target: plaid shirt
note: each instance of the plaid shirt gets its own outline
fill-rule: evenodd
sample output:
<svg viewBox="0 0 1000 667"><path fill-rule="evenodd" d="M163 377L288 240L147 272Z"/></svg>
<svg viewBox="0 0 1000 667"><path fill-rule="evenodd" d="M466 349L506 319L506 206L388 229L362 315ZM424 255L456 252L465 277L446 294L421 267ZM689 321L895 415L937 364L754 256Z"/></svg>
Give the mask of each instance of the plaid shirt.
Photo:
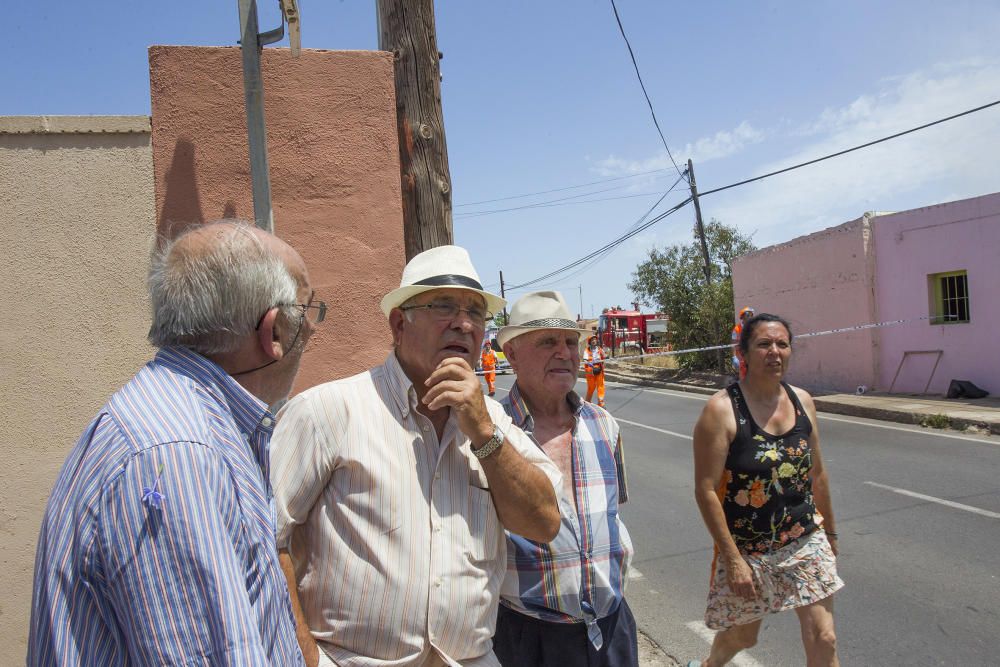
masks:
<svg viewBox="0 0 1000 667"><path fill-rule="evenodd" d="M566 497L560 486L559 501L562 520L559 533L551 543L543 544L507 532L507 574L501 592L503 605L540 620L566 623L585 622L592 642L598 649L603 643L596 621L617 611L623 596L633 549L629 535L618 513L618 505L627 501L626 478L619 426L607 411L583 400L573 391L566 395L576 417L572 445L572 484L576 502ZM514 424L533 437L534 422L515 383L507 397L501 402Z"/></svg>

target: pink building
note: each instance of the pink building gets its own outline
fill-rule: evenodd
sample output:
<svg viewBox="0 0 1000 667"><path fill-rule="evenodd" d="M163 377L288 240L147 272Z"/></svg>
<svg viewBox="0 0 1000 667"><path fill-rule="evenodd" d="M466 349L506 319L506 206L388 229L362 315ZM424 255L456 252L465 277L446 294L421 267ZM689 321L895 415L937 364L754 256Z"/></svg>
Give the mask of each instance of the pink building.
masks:
<svg viewBox="0 0 1000 667"><path fill-rule="evenodd" d="M891 214L869 214L839 226L756 251L737 260L733 268L735 309L751 304L758 312L771 312L788 318L796 335L876 322L907 320L897 325L808 338L798 340L789 381L813 389L852 391L861 384L878 391L942 394L952 379L969 380L992 393L1000 393L1000 359L995 338L1000 329L1000 301L995 294L1000 282L1000 197L1000 193Z"/></svg>

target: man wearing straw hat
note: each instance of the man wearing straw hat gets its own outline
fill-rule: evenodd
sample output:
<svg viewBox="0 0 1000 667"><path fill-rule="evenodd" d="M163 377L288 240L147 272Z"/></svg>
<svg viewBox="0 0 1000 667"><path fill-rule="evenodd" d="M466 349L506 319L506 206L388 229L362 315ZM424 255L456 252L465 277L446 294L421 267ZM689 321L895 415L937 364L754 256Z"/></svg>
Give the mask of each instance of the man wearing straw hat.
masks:
<svg viewBox="0 0 1000 667"><path fill-rule="evenodd" d="M561 526L556 539L543 543L508 528L508 562L494 641L495 651L505 667L560 667L564 665L585 665L589 667L638 667L636 625L623 594L633 551L629 535L618 513L619 504L628 500L619 425L605 409L584 401L574 392L580 360L580 332L560 292L545 291L524 295L512 308L509 325L500 330L498 339L518 378L502 404L516 425L531 436L535 445L553 460L564 477L560 493Z"/></svg>
<svg viewBox="0 0 1000 667"><path fill-rule="evenodd" d="M546 543L560 528L555 488L562 484L557 468L512 422L498 403L484 396L473 369L488 322L506 301L484 290L464 248L443 245L416 255L405 267L400 286L380 301L392 334L393 348L383 364L353 377L318 385L291 400L280 414L273 447L272 472L277 514L277 543L298 622L300 643L308 664L351 666L490 667L499 665L491 647L500 588L505 572L504 528Z"/></svg>

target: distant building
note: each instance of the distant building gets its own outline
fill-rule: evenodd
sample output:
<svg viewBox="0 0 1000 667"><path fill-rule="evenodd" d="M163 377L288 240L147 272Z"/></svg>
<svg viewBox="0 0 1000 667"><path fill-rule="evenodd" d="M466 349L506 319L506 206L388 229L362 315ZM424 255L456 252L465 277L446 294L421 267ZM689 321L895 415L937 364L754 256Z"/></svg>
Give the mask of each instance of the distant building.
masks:
<svg viewBox="0 0 1000 667"><path fill-rule="evenodd" d="M1000 355L997 351L1000 317L1000 193L890 214L870 213L844 224L756 251L734 261L734 307L752 306L759 312L780 314L790 321L796 334L895 320L908 320L903 324L800 339L796 343L789 381L809 388L852 392L860 385L896 393L944 393L951 379L969 380L992 393L1000 393Z"/></svg>

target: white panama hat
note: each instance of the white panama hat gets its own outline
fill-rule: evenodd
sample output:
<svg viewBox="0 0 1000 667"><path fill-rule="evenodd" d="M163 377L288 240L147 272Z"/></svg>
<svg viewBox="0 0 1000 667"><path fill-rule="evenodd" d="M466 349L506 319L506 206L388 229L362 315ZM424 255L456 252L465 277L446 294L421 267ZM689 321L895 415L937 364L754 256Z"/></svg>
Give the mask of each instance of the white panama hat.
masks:
<svg viewBox="0 0 1000 667"><path fill-rule="evenodd" d="M392 309L401 305L414 296L427 291L444 288L469 290L480 294L486 302L486 309L495 314L503 310L506 300L483 289L480 279L471 262L468 252L462 247L451 245L443 245L419 253L408 262L403 271L400 287L386 294L381 301L380 308L387 317Z"/></svg>
<svg viewBox="0 0 1000 667"><path fill-rule="evenodd" d="M541 291L524 295L513 304L510 317L510 324L501 328L497 337L501 347L511 340L522 334L540 330L570 330L581 334L585 333L573 318L561 293L556 291Z"/></svg>

